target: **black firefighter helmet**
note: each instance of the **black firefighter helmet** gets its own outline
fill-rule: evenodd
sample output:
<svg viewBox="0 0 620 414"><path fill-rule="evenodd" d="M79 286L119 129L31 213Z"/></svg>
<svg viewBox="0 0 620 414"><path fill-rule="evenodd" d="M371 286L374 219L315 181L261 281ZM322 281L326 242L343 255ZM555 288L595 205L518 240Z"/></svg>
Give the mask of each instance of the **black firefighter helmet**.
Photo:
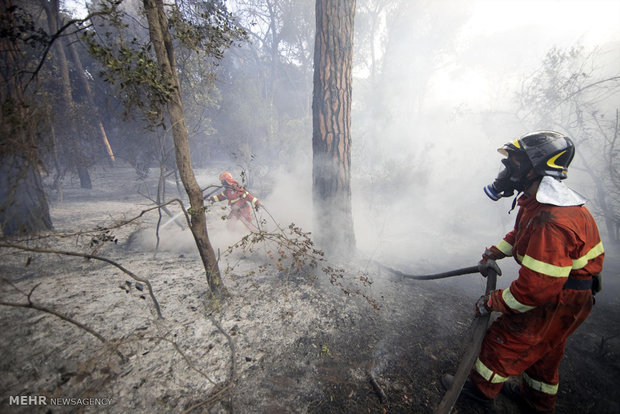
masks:
<svg viewBox="0 0 620 414"><path fill-rule="evenodd" d="M567 170L575 154L575 146L571 139L567 136L555 131L535 131L522 136L514 141L506 144L497 151L506 156L511 152L525 154L538 174L542 176L550 176L561 180L567 178Z"/></svg>
<svg viewBox="0 0 620 414"><path fill-rule="evenodd" d="M529 171L533 168L538 176L548 176L561 180L567 178L567 170L575 154L575 146L570 138L560 133L553 131L536 131L524 135L498 149L501 154L507 157L501 161L505 167L498 175L493 183L483 188L488 197L495 201L503 197L509 197L513 195L515 190L519 192L525 191L536 179L529 177Z"/></svg>

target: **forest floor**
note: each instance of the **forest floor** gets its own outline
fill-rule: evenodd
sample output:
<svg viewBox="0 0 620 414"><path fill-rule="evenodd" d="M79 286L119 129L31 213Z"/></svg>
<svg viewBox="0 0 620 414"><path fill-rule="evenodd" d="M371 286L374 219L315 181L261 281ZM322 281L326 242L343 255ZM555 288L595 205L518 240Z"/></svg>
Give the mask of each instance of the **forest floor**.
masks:
<svg viewBox="0 0 620 414"><path fill-rule="evenodd" d="M160 231L160 247L155 251L157 212L146 213L138 220L108 232L101 230L122 218L132 218L153 204L139 194L140 186L128 168L94 174L94 189L85 191L68 182L61 203L55 202L51 211L56 231L54 236L20 243L32 247L95 254L118 263L152 285L152 298L145 283L100 260L6 249L0 250L0 301L34 307L1 306L0 320L0 413L232 413L433 413L444 393L438 378L456 370L473 316L473 304L483 291L484 281L479 275L464 276L476 281L468 288L446 281L403 281L364 258L285 271L272 259L279 246L259 246L226 254L224 249L244 235L214 215L209 216L210 235L220 252L220 266L229 296L219 304L209 298L203 269L188 231L171 224ZM560 372L561 381L556 413L619 413L620 406L616 380L620 375L620 298L617 294L620 265L618 247L607 246L605 284L590 317L569 340ZM497 413L520 413L512 402L499 395L496 402ZM461 398L453 413L481 412ZM39 396L38 404L18 405L24 396ZM324 266L332 266L332 279L320 270ZM67 232L101 228L68 237ZM154 296L161 309L162 318L157 317Z"/></svg>

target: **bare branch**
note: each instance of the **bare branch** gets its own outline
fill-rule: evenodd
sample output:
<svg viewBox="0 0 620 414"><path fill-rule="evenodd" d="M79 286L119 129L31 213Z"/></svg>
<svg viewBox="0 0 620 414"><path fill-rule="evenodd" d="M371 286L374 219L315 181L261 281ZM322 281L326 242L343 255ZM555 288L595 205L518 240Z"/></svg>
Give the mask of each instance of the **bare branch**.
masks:
<svg viewBox="0 0 620 414"><path fill-rule="evenodd" d="M46 249L35 247L30 247L9 243L0 243L0 248L11 248L25 251L29 251L39 253L47 253L78 257L82 257L88 259L93 259L102 261L111 264L135 280L145 284L148 288L150 296L154 304L158 317L159 318L163 319L160 308L160 306L154 294L151 284L147 279L141 278L118 263L110 259L104 257L83 253L62 250Z"/></svg>
<svg viewBox="0 0 620 414"><path fill-rule="evenodd" d="M588 89L601 84L614 81L620 81L620 76L616 76L610 78L601 80L584 86L571 93L567 96L561 101L556 104L556 106L559 106L573 97Z"/></svg>
<svg viewBox="0 0 620 414"><path fill-rule="evenodd" d="M66 30L70 27L75 24L80 24L92 19L94 17L104 15L109 12L106 10L100 10L95 12L89 13L85 18L81 19L72 19L66 22L63 26L58 29L58 31L51 36L49 41L46 45L40 60L37 66L33 72L31 77L26 83L24 89L27 89L29 85L34 79L38 73L40 71L53 44L63 33ZM120 4L123 0L117 0L114 4L115 6ZM83 29L79 29L69 34L74 34Z"/></svg>
<svg viewBox="0 0 620 414"><path fill-rule="evenodd" d="M180 354L190 368L202 376L209 381L212 385L217 385L208 375L201 370L197 368L193 362L189 358L180 348L178 344L172 340L165 337L158 336L156 337L144 338L147 339L152 339L161 340L167 342L173 346L176 351Z"/></svg>
<svg viewBox="0 0 620 414"><path fill-rule="evenodd" d="M115 351L116 354L123 360L125 360L124 355L114 346L100 334L91 328L83 324L68 316L62 314L52 309L32 303L29 293L28 298L28 303L20 303L0 301L1 306L28 308L53 315L63 320L72 324L94 336L105 345ZM33 288L30 293L35 290Z"/></svg>
<svg viewBox="0 0 620 414"><path fill-rule="evenodd" d="M39 240L48 237L55 237L62 238L78 236L102 231L103 230L110 230L122 227L139 219L146 213L173 203L178 203L183 211L187 225L190 226L190 217L181 200L176 198L161 204L142 210L138 215L126 220L121 220L116 223L106 227L98 227L94 229L86 230L70 233L54 233L41 236L37 238L19 239L18 242L25 242L35 240Z"/></svg>
<svg viewBox="0 0 620 414"><path fill-rule="evenodd" d="M209 319L226 338L231 350L231 365L229 377L221 387L210 394L206 399L195 404L184 410L182 414L187 414L198 408L217 400L220 396L230 389L233 385L233 381L235 376L235 366L236 354L234 342L230 336L213 317L211 314L208 314Z"/></svg>

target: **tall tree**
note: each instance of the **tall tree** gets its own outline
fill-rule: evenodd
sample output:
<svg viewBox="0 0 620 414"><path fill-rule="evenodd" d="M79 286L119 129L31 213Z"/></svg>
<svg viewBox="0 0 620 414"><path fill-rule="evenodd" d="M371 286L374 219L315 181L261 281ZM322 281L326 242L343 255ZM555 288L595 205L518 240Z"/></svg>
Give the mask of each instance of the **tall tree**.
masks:
<svg viewBox="0 0 620 414"><path fill-rule="evenodd" d="M352 215L351 196L351 114L352 92L352 68L355 0L316 0L316 29L314 59L313 122L313 194L316 240L319 246L335 254L352 254L355 247L355 238Z"/></svg>
<svg viewBox="0 0 620 414"><path fill-rule="evenodd" d="M29 15L22 9L14 5L11 0L0 0L0 82L0 228L5 236L32 233L53 228L48 205L42 185L40 172L41 164L36 135L36 127L31 104L25 89L25 77L27 73L24 58L26 54L23 49L29 48L27 40L32 46L37 35Z"/></svg>
<svg viewBox="0 0 620 414"><path fill-rule="evenodd" d="M177 67L174 55L174 51L162 0L143 0L144 10L148 22L150 38L155 52L156 58L163 76L171 85L166 105L172 128L177 166L185 189L189 197L191 218L191 230L198 248L206 273L208 285L215 296L220 297L227 292L222 282L218 264L213 248L209 239L206 224L206 217L204 213L203 194L197 182L191 165L190 150L179 81L177 73Z"/></svg>
<svg viewBox="0 0 620 414"><path fill-rule="evenodd" d="M88 170L82 142L82 138L76 120L76 105L73 96L69 70L68 60L66 54L67 46L64 37L58 39L53 43L54 55L58 66L64 103L64 116L70 126L69 130L70 136L66 137L67 149L70 153L68 158L76 169L80 180L81 187L88 189L92 188L92 183ZM45 8L50 34L58 32L62 23L60 12L60 5L59 0L41 0L41 5Z"/></svg>

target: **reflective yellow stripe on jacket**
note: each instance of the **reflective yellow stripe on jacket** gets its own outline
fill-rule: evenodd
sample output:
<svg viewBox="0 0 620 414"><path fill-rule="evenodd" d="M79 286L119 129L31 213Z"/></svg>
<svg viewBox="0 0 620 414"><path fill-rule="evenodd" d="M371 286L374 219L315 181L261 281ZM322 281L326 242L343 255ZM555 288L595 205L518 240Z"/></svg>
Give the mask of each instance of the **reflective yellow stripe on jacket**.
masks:
<svg viewBox="0 0 620 414"><path fill-rule="evenodd" d="M602 242L600 242L578 259L574 259L571 266L560 267L537 260L527 255L523 256L518 255L519 262L524 266L539 273L554 277L568 277L571 270L581 269L586 266L589 261L594 259L604 253L604 250Z"/></svg>
<svg viewBox="0 0 620 414"><path fill-rule="evenodd" d="M535 259L530 256L526 255L525 256L517 255L517 259L522 266L535 272L556 278L567 278L574 266L557 266ZM508 307L517 312L523 313L531 310L535 308L535 306L528 305L521 302L516 299L510 290L510 287L502 292L502 298Z"/></svg>
<svg viewBox="0 0 620 414"><path fill-rule="evenodd" d="M604 250L602 242L600 242L591 249L583 256L573 261L572 269L581 269L586 266L589 261L599 256L604 253Z"/></svg>
<svg viewBox="0 0 620 414"><path fill-rule="evenodd" d="M568 278L572 270L580 269L586 266L588 262L604 253L604 249L601 241L583 256L574 260L571 266L557 266L537 260L527 255L523 256L517 256L519 262L525 267L533 271L544 274L551 277L564 278ZM502 298L511 309L522 313L528 311L536 307L521 303L515 298L509 289L505 289L502 293Z"/></svg>
<svg viewBox="0 0 620 414"><path fill-rule="evenodd" d="M513 310L521 313L526 312L530 310L535 308L535 306L526 305L520 302L514 297L509 288L502 291L502 298L509 308L513 309Z"/></svg>
<svg viewBox="0 0 620 414"><path fill-rule="evenodd" d="M527 255L522 257L521 263L522 265L536 272L541 273L553 277L568 277L573 267L572 266L558 266L543 262L533 258Z"/></svg>
<svg viewBox="0 0 620 414"><path fill-rule="evenodd" d="M502 239L497 245L496 247L503 253L507 256L512 256L513 254L513 246L509 243Z"/></svg>

